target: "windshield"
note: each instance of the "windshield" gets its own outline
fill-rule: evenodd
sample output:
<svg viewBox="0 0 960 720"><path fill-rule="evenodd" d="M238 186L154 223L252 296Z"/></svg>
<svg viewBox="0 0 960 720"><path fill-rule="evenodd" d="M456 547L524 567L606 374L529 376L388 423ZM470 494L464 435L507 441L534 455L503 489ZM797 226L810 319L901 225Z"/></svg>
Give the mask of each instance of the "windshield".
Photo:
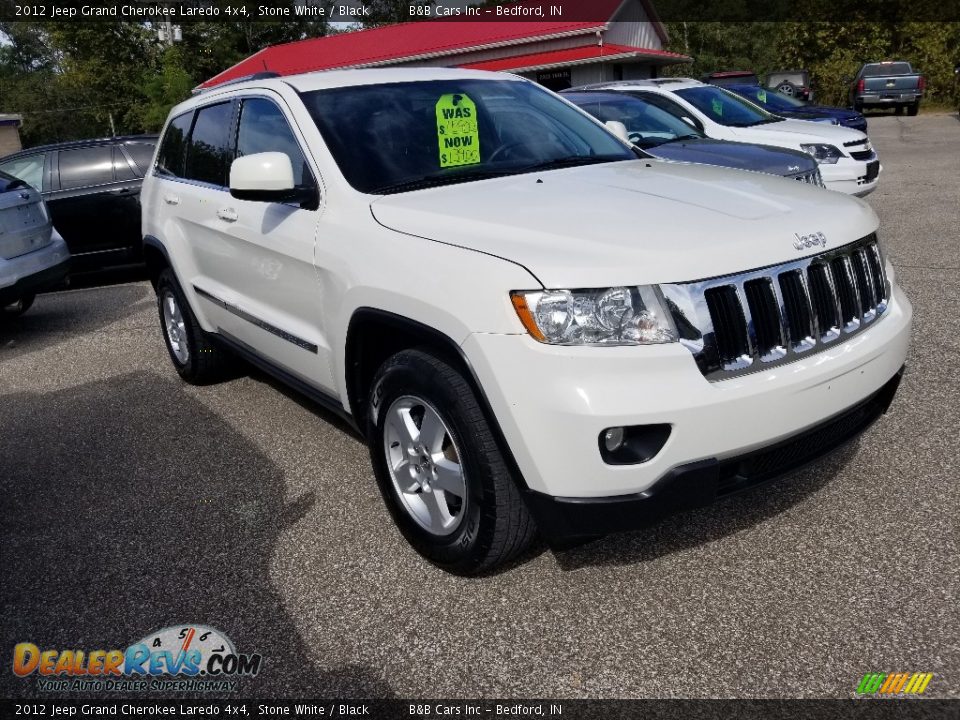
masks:
<svg viewBox="0 0 960 720"><path fill-rule="evenodd" d="M583 94L564 94L565 97L601 121L619 121L626 126L631 142L645 149L680 139L703 138L703 134L695 130L689 125L673 115L643 100L633 96L615 96Z"/></svg>
<svg viewBox="0 0 960 720"><path fill-rule="evenodd" d="M518 173L601 162L638 159L628 146L584 115L533 83L502 80L461 79L352 86L303 93L303 100L346 179L360 192L384 194Z"/></svg>
<svg viewBox="0 0 960 720"><path fill-rule="evenodd" d="M743 96L767 109L775 111L780 110L785 111L789 111L804 107L806 103L782 94L774 90L770 90L757 86L738 86L733 90L738 94Z"/></svg>
<svg viewBox="0 0 960 720"><path fill-rule="evenodd" d="M715 86L700 86L676 90L675 94L684 99L713 121L721 125L735 127L746 127L779 121L782 120L733 93Z"/></svg>

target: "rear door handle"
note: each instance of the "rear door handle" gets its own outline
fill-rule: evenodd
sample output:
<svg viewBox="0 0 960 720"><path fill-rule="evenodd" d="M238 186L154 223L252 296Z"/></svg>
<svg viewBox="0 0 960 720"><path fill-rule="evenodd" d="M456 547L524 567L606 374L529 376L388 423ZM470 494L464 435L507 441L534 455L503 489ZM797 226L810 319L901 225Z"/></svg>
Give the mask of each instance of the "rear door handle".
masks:
<svg viewBox="0 0 960 720"><path fill-rule="evenodd" d="M180 205L180 200L179 196L171 194L164 195L164 202L169 205Z"/></svg>
<svg viewBox="0 0 960 720"><path fill-rule="evenodd" d="M217 211L218 218L227 222L235 222L238 218L236 210L232 208L222 208Z"/></svg>

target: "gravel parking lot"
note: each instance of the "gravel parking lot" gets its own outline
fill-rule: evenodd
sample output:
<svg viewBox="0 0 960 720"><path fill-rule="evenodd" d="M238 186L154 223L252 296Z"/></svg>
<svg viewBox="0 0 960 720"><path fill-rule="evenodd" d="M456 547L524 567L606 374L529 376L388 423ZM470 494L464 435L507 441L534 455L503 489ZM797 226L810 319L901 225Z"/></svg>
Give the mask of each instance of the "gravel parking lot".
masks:
<svg viewBox="0 0 960 720"><path fill-rule="evenodd" d="M422 561L395 531L375 487L365 446L341 422L257 373L206 389L182 385L165 354L149 283L141 281L45 295L27 315L0 328L0 532L3 653L26 640L47 648L123 648L155 629L189 621L222 629L242 652L262 652L266 668L242 687L244 696L463 697L851 697L865 671L933 672L927 696L960 697L960 558L958 534L960 426L960 187L960 123L955 113L872 117L869 126L884 167L879 190L868 198L881 217L881 236L917 313L908 370L892 409L858 444L791 479L705 509L676 516L649 530L608 538L559 554L540 547L501 573L481 579L452 578ZM2 697L34 695L34 682L13 677L6 657L0 679Z"/></svg>

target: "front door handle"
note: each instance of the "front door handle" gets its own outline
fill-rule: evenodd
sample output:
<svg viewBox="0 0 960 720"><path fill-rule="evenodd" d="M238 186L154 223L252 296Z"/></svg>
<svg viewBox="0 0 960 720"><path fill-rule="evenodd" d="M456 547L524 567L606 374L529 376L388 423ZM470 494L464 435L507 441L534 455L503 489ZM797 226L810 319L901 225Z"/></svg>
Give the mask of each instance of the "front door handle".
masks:
<svg viewBox="0 0 960 720"><path fill-rule="evenodd" d="M179 205L180 201L179 195L168 194L164 196L164 202L169 205Z"/></svg>
<svg viewBox="0 0 960 720"><path fill-rule="evenodd" d="M218 218L227 222L235 222L238 218L236 210L232 208L222 208L217 211Z"/></svg>

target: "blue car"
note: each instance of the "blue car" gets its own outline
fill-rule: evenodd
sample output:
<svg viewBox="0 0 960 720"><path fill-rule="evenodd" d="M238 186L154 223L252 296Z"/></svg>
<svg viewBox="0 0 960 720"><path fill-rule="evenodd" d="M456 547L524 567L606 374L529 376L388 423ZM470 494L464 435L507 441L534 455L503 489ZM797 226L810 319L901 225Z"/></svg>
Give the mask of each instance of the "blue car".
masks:
<svg viewBox="0 0 960 720"><path fill-rule="evenodd" d="M861 114L853 110L812 104L784 95L776 91L756 85L738 84L724 86L729 90L756 104L771 113L788 118L832 123L867 133L867 119Z"/></svg>
<svg viewBox="0 0 960 720"><path fill-rule="evenodd" d="M625 125L629 141L652 157L675 161L704 164L780 175L819 186L823 185L817 163L809 154L796 150L757 144L711 139L678 117L644 99L618 92L590 91L565 91L560 95L603 122L615 121Z"/></svg>

